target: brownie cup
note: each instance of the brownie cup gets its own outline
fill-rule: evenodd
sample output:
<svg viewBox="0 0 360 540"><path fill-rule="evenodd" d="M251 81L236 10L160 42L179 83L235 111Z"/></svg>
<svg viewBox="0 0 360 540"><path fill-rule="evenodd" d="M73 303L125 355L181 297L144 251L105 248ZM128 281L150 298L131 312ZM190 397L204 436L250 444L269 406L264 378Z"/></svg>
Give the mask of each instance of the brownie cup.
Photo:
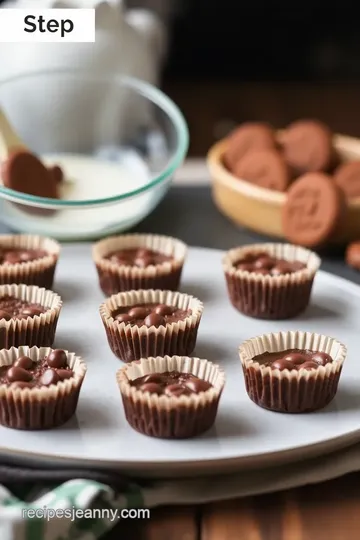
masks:
<svg viewBox="0 0 360 540"><path fill-rule="evenodd" d="M171 291L149 290L122 292L112 296L100 306L100 313L105 329L109 345L114 354L122 361L129 362L150 356L179 355L189 356L195 348L198 330L203 310L203 303L195 297L189 295Z"/></svg>
<svg viewBox="0 0 360 540"><path fill-rule="evenodd" d="M304 248L288 244L265 243L245 246L233 249L227 252L223 259L223 268L225 275L229 297L232 304L236 309L245 315L261 319L286 319L294 317L300 313L307 307L309 302L314 278L321 262L319 257L314 253Z"/></svg>
<svg viewBox="0 0 360 540"><path fill-rule="evenodd" d="M81 387L86 373L86 365L81 358L70 352L42 347L23 347L13 348L0 350L0 424L13 429L32 430L50 429L61 425L71 418L75 412Z"/></svg>
<svg viewBox="0 0 360 540"><path fill-rule="evenodd" d="M34 235L0 235L0 285L5 284L19 284L36 285L48 289L52 288L56 266L60 253L60 244L53 239Z"/></svg>
<svg viewBox="0 0 360 540"><path fill-rule="evenodd" d="M203 359L180 356L166 356L155 358L151 357L130 363L117 372L117 379L123 403L126 418L131 427L143 434L154 437L169 439L182 439L196 436L208 430L214 423L218 409L218 405L225 383L225 374L219 366Z"/></svg>
<svg viewBox="0 0 360 540"><path fill-rule="evenodd" d="M18 285L0 285L0 349L5 348L18 347L21 345L44 347L51 347L54 341L58 320L63 303L60 296L51 291L36 286Z"/></svg>
<svg viewBox="0 0 360 540"><path fill-rule="evenodd" d="M182 271L187 252L187 246L180 240L166 236L131 234L104 239L93 246L93 258L95 262L98 274L100 287L106 296L129 290L148 289L178 290Z"/></svg>
<svg viewBox="0 0 360 540"><path fill-rule="evenodd" d="M261 407L277 412L290 413L303 413L318 410L330 403L336 394L339 380L347 351L345 346L331 337L308 332L295 332L291 331L264 335L246 341L240 346L239 353L245 379L246 390L251 400Z"/></svg>

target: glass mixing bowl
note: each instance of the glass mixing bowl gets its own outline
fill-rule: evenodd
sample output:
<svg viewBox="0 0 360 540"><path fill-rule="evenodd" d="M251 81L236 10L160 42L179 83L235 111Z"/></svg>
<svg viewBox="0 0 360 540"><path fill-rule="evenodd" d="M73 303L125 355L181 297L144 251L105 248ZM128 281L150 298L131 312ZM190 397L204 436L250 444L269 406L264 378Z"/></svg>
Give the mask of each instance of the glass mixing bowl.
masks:
<svg viewBox="0 0 360 540"><path fill-rule="evenodd" d="M62 240L79 240L92 239L129 229L146 217L159 203L169 188L174 173L184 160L188 147L188 132L186 123L179 109L167 96L155 87L136 79L113 75L97 75L67 71L46 71L17 76L0 83L0 106L17 132L29 148L49 163L59 163L64 170L66 178L61 187L62 196L59 200L33 196L9 189L0 184L0 219L12 229L23 232L49 235Z"/></svg>

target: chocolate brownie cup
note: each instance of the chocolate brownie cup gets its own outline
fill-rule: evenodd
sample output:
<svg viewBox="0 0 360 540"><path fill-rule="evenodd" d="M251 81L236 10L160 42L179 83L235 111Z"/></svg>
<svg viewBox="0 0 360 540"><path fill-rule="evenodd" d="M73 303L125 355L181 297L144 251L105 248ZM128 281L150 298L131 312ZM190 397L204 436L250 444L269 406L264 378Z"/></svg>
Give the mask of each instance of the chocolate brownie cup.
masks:
<svg viewBox="0 0 360 540"><path fill-rule="evenodd" d="M245 315L261 319L286 319L294 317L307 308L309 302L314 278L321 262L319 257L314 253L304 248L288 244L275 244L267 243L244 246L227 251L223 259L223 268L225 275L229 297L232 304L236 309Z"/></svg>
<svg viewBox="0 0 360 540"><path fill-rule="evenodd" d="M198 329L203 311L203 303L195 297L189 295L171 291L149 290L139 290L113 295L100 306L100 315L102 319L110 348L121 361L129 362L145 357L171 355L190 355L195 347Z"/></svg>
<svg viewBox="0 0 360 540"><path fill-rule="evenodd" d="M33 235L0 235L0 285L13 283L18 284L36 285L48 289L52 288L56 266L60 253L60 247L59 243L50 238Z"/></svg>
<svg viewBox="0 0 360 540"><path fill-rule="evenodd" d="M60 296L51 291L36 286L18 285L0 285L0 349L5 348L17 347L21 345L51 347L54 341L58 321L61 309L63 304Z"/></svg>
<svg viewBox="0 0 360 540"><path fill-rule="evenodd" d="M219 402L225 383L225 374L219 366L203 359L180 356L165 356L155 358L151 357L128 364L117 372L117 379L123 403L126 418L130 426L141 433L149 436L167 439L183 439L197 436L211 428L215 421Z"/></svg>
<svg viewBox="0 0 360 540"><path fill-rule="evenodd" d="M32 430L50 429L61 425L71 418L75 412L81 387L86 373L86 365L81 358L70 352L62 350L54 350L49 348L25 347L13 348L0 350L0 424L13 429Z"/></svg>
<svg viewBox="0 0 360 540"><path fill-rule="evenodd" d="M245 379L246 390L251 400L261 407L277 412L292 413L302 413L314 411L322 408L329 404L335 396L347 350L345 346L331 337L308 332L281 332L259 336L244 342L239 349L239 353Z"/></svg>
<svg viewBox="0 0 360 540"><path fill-rule="evenodd" d="M266 123L258 122L249 122L242 124L233 130L228 137L227 142L228 140L226 151L224 155L224 161L227 168L232 172L234 172L237 165L249 151L260 150L267 150L276 149L277 145L275 132L273 128Z"/></svg>
<svg viewBox="0 0 360 540"><path fill-rule="evenodd" d="M187 252L187 246L180 240L166 236L131 234L104 239L93 246L93 258L95 262L98 274L100 287L106 296L129 290L148 289L178 290L182 271Z"/></svg>

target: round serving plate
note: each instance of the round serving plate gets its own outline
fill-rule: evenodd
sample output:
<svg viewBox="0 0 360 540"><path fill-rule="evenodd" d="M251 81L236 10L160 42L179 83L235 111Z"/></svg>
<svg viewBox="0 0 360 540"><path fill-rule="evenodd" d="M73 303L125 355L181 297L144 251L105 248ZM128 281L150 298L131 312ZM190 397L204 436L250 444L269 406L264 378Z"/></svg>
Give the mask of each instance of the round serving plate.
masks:
<svg viewBox="0 0 360 540"><path fill-rule="evenodd" d="M214 202L220 211L236 224L243 226L265 235L281 238L285 238L282 223L282 210L286 200L286 193L276 191L256 186L244 180L238 178L228 171L223 162L224 155L228 142L226 138L217 143L209 150L207 162L212 181L212 190ZM341 224L331 241L335 244L343 244L360 238L360 198L356 198L348 202ZM360 139L337 134L334 138L334 145L342 159L346 161L360 159Z"/></svg>
<svg viewBox="0 0 360 540"><path fill-rule="evenodd" d="M244 317L234 310L228 300L221 265L222 252L191 247L185 267L182 290L198 296L206 305L200 326L197 346L194 354L221 364L227 375L227 383L221 400L216 424L210 431L195 439L179 441L159 440L146 437L132 430L126 423L119 392L115 380L116 370L123 364L111 354L97 309L103 298L97 286L97 277L91 258L90 245L80 244L64 246L54 288L63 296L64 306L59 322L56 345L82 355L88 364L88 370L80 397L77 415L61 428L44 432L27 432L0 428L0 455L2 460L53 466L59 465L107 468L115 468L129 474L145 476L171 476L213 473L251 467L259 467L325 453L360 439L360 372L359 349L360 287L322 271L317 276L311 305L305 313L293 320L269 322ZM281 330L308 330L333 336L348 346L348 353L336 399L324 410L312 414L292 415L274 413L261 409L251 402L246 393L237 350L243 340L263 333Z"/></svg>

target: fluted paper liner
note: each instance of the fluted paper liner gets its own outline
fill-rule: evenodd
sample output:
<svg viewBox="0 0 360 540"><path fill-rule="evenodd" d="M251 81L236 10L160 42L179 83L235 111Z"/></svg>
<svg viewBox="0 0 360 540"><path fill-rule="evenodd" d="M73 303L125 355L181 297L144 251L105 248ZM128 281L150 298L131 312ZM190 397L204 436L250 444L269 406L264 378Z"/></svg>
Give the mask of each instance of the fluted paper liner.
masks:
<svg viewBox="0 0 360 540"><path fill-rule="evenodd" d="M347 350L345 346L335 339L327 336L308 332L290 331L263 335L246 341L238 348L245 379L246 390L249 396L257 405L273 411L291 413L299 413L310 412L324 407L329 404L336 394L343 364L346 358ZM333 362L313 369L285 370L281 371L260 364L252 359L256 356L266 352L280 352L288 349L294 349L309 350L327 353L333 358Z"/></svg>
<svg viewBox="0 0 360 540"><path fill-rule="evenodd" d="M21 345L44 347L48 346L51 347L54 341L58 320L63 303L60 296L49 290L35 286L19 285L0 285L0 300L5 296L11 296L32 303L39 304L47 309L44 313L23 319L12 319L8 321L4 319L0 319L0 349L5 348L17 347Z"/></svg>
<svg viewBox="0 0 360 540"><path fill-rule="evenodd" d="M130 234L106 238L93 245L93 258L95 262L98 274L100 286L105 295L109 296L119 292L144 289L178 290L183 267L187 252L187 245L175 238L164 236L145 234ZM103 257L105 257L116 250L145 248L173 257L173 259L156 265L151 265L144 268L133 266L120 266Z"/></svg>
<svg viewBox="0 0 360 540"><path fill-rule="evenodd" d="M122 398L127 422L136 430L146 435L162 438L171 438L176 439L193 437L207 431L214 423L221 394L225 384L225 374L219 366L204 359L181 356L165 356L159 357L142 359L129 364L117 371L117 380ZM186 396L172 397L154 394L137 389L129 384L130 381L151 373L162 373L167 371L177 371L191 374L211 383L213 387L203 392Z"/></svg>
<svg viewBox="0 0 360 540"><path fill-rule="evenodd" d="M32 261L14 264L0 264L0 285L13 283L20 284L35 285L49 289L52 288L56 266L60 253L60 247L59 243L50 238L34 235L0 235L0 249L40 249L46 251L48 255L42 258Z"/></svg>
<svg viewBox="0 0 360 540"><path fill-rule="evenodd" d="M72 417L76 410L80 390L86 373L87 367L83 360L72 352L65 351L67 354L69 367L74 371L74 377L59 382L55 385L32 388L17 388L10 385L0 384L0 424L9 428L27 430L38 430L54 428L64 423ZM49 355L52 349L45 347L40 348L23 346L18 348L13 347L8 350L0 350L0 366L12 365L18 357L25 355L30 357L34 361L38 361Z"/></svg>
<svg viewBox="0 0 360 540"><path fill-rule="evenodd" d="M321 264L320 258L312 251L295 245L278 243L265 243L244 246L228 251L223 258L223 266L230 300L234 307L242 313L249 316L262 319L286 319L294 317L306 309L309 303L315 275ZM264 252L278 259L284 259L291 262L298 261L306 264L306 268L289 274L277 276L265 275L234 268L234 263L251 253L256 255L255 254Z"/></svg>
<svg viewBox="0 0 360 540"><path fill-rule="evenodd" d="M178 292L154 290L139 290L119 293L110 297L100 307L100 313L105 329L110 347L114 354L120 359L127 362L150 356L179 355L189 356L193 351L196 343L198 329L203 311L203 303L195 297ZM191 310L191 314L182 321L174 322L158 327L153 326L149 328L144 325L140 327L116 321L110 314L122 307L140 304L161 304L159 303L177 307L183 310Z"/></svg>

